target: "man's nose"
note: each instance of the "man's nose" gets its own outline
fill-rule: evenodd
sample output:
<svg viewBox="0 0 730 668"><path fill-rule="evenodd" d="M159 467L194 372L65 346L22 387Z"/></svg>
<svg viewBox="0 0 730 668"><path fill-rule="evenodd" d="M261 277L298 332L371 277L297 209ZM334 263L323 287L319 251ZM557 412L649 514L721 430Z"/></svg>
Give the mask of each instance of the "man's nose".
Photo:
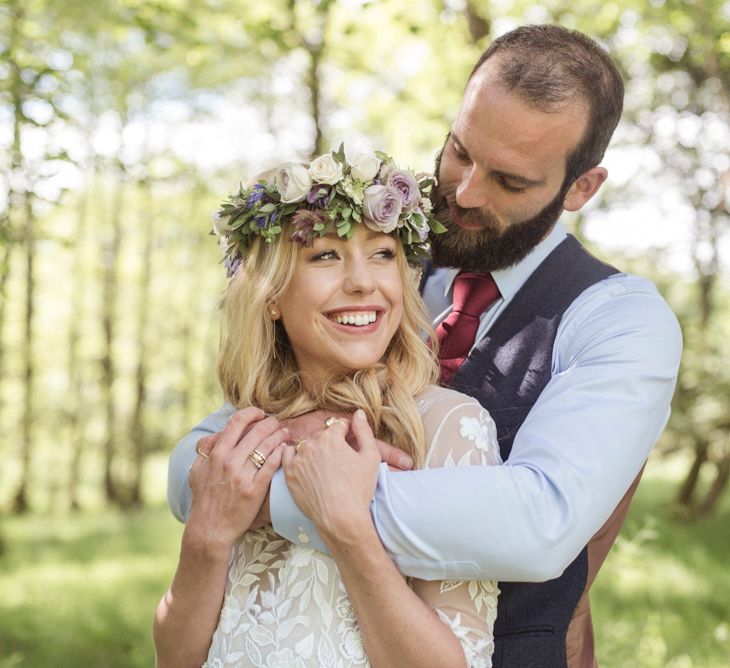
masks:
<svg viewBox="0 0 730 668"><path fill-rule="evenodd" d="M476 165L471 165L468 169L464 171L462 178L456 190L456 201L459 206L465 209L476 208L482 208L486 206L488 202L487 193L486 174Z"/></svg>

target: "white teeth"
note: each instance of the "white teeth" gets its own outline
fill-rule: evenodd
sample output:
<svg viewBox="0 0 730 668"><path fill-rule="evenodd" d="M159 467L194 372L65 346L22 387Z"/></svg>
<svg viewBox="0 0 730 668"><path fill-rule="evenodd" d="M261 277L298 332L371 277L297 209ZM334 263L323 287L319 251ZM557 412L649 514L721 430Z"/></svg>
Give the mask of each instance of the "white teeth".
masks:
<svg viewBox="0 0 730 668"><path fill-rule="evenodd" d="M376 312L372 311L370 312L361 312L341 313L334 316L333 319L338 323L359 326L368 325L376 320L377 316Z"/></svg>

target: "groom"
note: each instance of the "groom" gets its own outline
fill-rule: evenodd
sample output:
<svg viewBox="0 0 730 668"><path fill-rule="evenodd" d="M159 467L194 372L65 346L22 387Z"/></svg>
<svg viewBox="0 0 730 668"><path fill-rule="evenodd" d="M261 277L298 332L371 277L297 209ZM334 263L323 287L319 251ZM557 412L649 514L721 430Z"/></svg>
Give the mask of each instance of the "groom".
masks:
<svg viewBox="0 0 730 668"><path fill-rule="evenodd" d="M463 467L392 473L382 466L372 512L380 538L403 574L426 579L499 579L501 591L492 665L508 668L596 667L587 592L619 530L648 454L667 422L681 351L681 337L676 319L650 282L624 273L591 257L557 222L563 210L577 211L595 195L608 175L599 164L621 114L624 87L613 61L590 38L556 26L525 26L499 37L483 54L471 74L460 110L436 164L440 182L433 209L450 230L434 240L434 268L427 275L423 293L442 342L442 379L451 386L478 399L493 416L505 465L498 467ZM226 407L209 417L179 443L172 457L168 495L173 512L182 519L190 509L187 474L198 438L222 429L231 409ZM297 543L324 549L310 522L298 511L280 474L271 485L271 516L276 532Z"/></svg>

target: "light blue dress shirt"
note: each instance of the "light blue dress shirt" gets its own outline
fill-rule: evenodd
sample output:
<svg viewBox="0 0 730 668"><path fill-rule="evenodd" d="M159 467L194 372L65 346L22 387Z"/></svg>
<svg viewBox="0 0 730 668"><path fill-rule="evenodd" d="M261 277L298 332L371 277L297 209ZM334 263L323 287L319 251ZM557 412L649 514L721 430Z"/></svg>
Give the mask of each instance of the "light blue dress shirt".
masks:
<svg viewBox="0 0 730 668"><path fill-rule="evenodd" d="M544 581L559 576L608 518L640 470L667 422L683 344L677 320L651 282L628 274L615 274L584 291L568 308L559 325L553 351L552 377L517 433L509 459L500 467L460 467L392 473L382 464L371 512L381 540L402 574L425 579L494 579L506 581ZM187 478L198 438L222 429L234 408L227 404L209 416L180 441L171 456L167 499L174 514L181 520L190 512L190 493ZM560 223L520 264L492 273L502 296L481 317L476 341L482 338L530 275L566 235ZM276 532L294 542L326 551L314 527L293 502L281 471L273 479L270 496L272 521ZM430 277L423 296L436 324L449 314L453 280L458 271L441 269Z"/></svg>

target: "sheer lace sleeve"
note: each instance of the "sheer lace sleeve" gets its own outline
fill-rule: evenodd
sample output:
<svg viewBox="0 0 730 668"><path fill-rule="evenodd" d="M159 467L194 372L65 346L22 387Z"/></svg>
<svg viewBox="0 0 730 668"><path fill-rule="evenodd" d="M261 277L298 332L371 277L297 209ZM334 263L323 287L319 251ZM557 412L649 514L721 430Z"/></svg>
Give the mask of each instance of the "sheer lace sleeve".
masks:
<svg viewBox="0 0 730 668"><path fill-rule="evenodd" d="M502 463L496 437L496 427L488 412L474 399L451 390L430 387L418 400L426 432L428 448L426 468L473 465L497 465ZM490 668L493 650L493 628L497 613L497 601L499 590L495 581L460 580L426 581L413 578L410 582L414 591L435 610L441 620L449 626L461 642L468 665L473 668Z"/></svg>

